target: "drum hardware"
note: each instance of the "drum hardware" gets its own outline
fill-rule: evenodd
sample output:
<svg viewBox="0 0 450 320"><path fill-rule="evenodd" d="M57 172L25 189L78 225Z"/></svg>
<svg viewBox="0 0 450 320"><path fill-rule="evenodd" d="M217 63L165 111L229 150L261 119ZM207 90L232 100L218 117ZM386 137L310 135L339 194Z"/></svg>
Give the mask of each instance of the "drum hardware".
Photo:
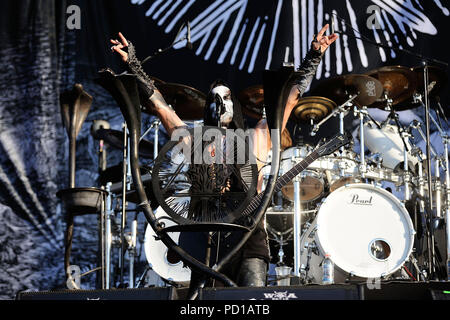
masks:
<svg viewBox="0 0 450 320"><path fill-rule="evenodd" d="M294 266L293 275L299 278L300 274L300 268L301 264L299 251L300 251L301 224L302 223L301 218L301 204L300 187L300 183L301 179L298 175L293 179L294 193L294 226L293 230L294 234L293 244L294 248ZM299 149L295 149L294 155L297 159L300 155ZM295 158L291 160L295 163Z"/></svg>
<svg viewBox="0 0 450 320"><path fill-rule="evenodd" d="M449 162L448 151L449 137L446 135L443 136L444 151L444 155L445 177L445 184L446 192L445 203L446 201L445 210L446 232L447 254L447 260L446 264L447 274L447 280L450 280L450 181Z"/></svg>
<svg viewBox="0 0 450 320"><path fill-rule="evenodd" d="M152 123L151 125L144 133L140 138L140 141L142 141L145 136L153 129L154 129L154 135L153 140L154 138L153 145L153 159L157 159L156 158L158 154L159 136L159 131L161 123L162 122L158 119L155 119Z"/></svg>
<svg viewBox="0 0 450 320"><path fill-rule="evenodd" d="M349 95L358 95L353 102L353 104L359 107L364 106L370 106L380 98L383 92L383 87L381 82L375 78L368 75L358 74L348 74L346 75L339 76L322 81L318 86L311 91L311 96L321 96L330 99L339 105L345 102L349 97Z"/></svg>
<svg viewBox="0 0 450 320"><path fill-rule="evenodd" d="M449 165L448 148L449 138L446 132L444 132L440 125L439 125L431 114L426 114L433 122L437 128L442 140L444 147L444 152L442 161L436 155L435 158L436 164L435 171L436 179L439 179L440 175L440 168L439 164L443 161L444 162L443 167L445 171L446 195L446 208L445 212L447 247L447 279L450 279L450 242L449 244L450 236L450 226L449 228L450 220L449 208L450 200L450 184ZM444 222L442 220L441 211L437 211L440 206L440 194L441 190L440 179L439 181L439 185L436 185L436 213L437 221L433 221L433 228L437 228L441 226ZM431 150L431 144L430 147Z"/></svg>
<svg viewBox="0 0 450 320"><path fill-rule="evenodd" d="M360 131L359 129L360 145L360 162L358 168L359 168L359 172L362 178L365 178L365 175L367 171L367 168L365 158L365 147L364 126L364 118L368 115L367 108L368 107L363 107L359 108L356 106L354 106L354 117L358 116L359 118L359 125Z"/></svg>
<svg viewBox="0 0 450 320"><path fill-rule="evenodd" d="M383 99L375 102L370 106L384 109L387 107L392 110L392 106L399 110L403 110L397 105L411 98L417 89L417 76L410 68L401 66L385 66L365 73L368 75L375 78L381 82L385 93ZM387 99L391 100L391 102L387 104Z"/></svg>
<svg viewBox="0 0 450 320"><path fill-rule="evenodd" d="M182 120L192 120L203 119L204 107L206 103L206 95L202 92L192 87L186 85L175 83L164 83L158 86L158 88L161 93L166 101L173 109Z"/></svg>
<svg viewBox="0 0 450 320"><path fill-rule="evenodd" d="M123 145L123 131L108 129L101 128L97 130L96 136L101 139L109 145L115 148L115 149L122 150L124 146ZM149 159L153 157L154 149L155 148L152 142L141 138L139 145L139 155L145 158L149 158Z"/></svg>
<svg viewBox="0 0 450 320"><path fill-rule="evenodd" d="M298 122L305 122L310 123L311 127L314 127L314 123L322 119L331 113L337 106L335 102L331 99L319 96L309 96L307 97L302 97L294 108L292 113L295 118Z"/></svg>
<svg viewBox="0 0 450 320"><path fill-rule="evenodd" d="M338 112L339 114L339 119L340 129L339 133L343 134L344 132L344 117L348 114L349 110L345 108L348 107L352 106L351 102L359 95L349 95L349 99L342 104L337 107L329 114L316 124L313 124L312 129L310 133L311 136L315 136L321 125L323 125L326 121L332 117L335 117Z"/></svg>
<svg viewBox="0 0 450 320"><path fill-rule="evenodd" d="M129 288L134 288L134 279L135 275L134 270L134 265L136 253L137 231L137 213L131 224L131 232L125 235L125 242L127 246L126 251L127 249L129 261Z"/></svg>
<svg viewBox="0 0 450 320"><path fill-rule="evenodd" d="M105 142L103 138L98 132L101 129L109 130L110 129L110 125L107 121L103 120L94 120L92 125L91 128L91 135L95 138L93 139L99 140L98 162L99 172L100 173L106 170L106 165L107 163L106 158L107 154L106 153L106 149L104 143Z"/></svg>
<svg viewBox="0 0 450 320"><path fill-rule="evenodd" d="M114 216L114 211L112 207L112 195L110 189L112 184L109 182L106 186L106 190L107 194L106 201L105 220L104 237L105 240L103 250L104 254L105 276L105 289L110 289L110 285L111 281L110 279L111 271L111 258L112 236L112 220Z"/></svg>
<svg viewBox="0 0 450 320"><path fill-rule="evenodd" d="M341 188L329 195L323 202L318 211L316 218L306 232L302 236L302 254L303 269L308 270L306 282L310 276L315 283L320 283L321 275L321 270L319 266L326 251L334 257L336 283L367 278L386 278L401 268L412 252L415 232L409 214L402 203L393 195L384 189L367 184L352 184ZM313 242L317 250L312 247Z"/></svg>

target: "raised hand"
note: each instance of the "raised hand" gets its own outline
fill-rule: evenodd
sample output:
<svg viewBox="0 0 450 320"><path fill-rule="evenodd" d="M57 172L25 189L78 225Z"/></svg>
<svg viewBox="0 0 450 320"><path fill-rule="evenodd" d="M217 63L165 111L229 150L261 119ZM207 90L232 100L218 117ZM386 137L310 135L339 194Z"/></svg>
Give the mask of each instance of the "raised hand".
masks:
<svg viewBox="0 0 450 320"><path fill-rule="evenodd" d="M112 52L116 52L120 55L123 62L126 62L128 59L128 53L122 49L128 47L128 43L126 39L122 34L120 31L118 34L120 41L114 39L110 39L110 41L113 45L111 48Z"/></svg>
<svg viewBox="0 0 450 320"><path fill-rule="evenodd" d="M312 48L316 50L320 50L321 53L325 52L330 45L338 38L338 35L337 35L333 33L332 35L328 36L324 36L324 34L329 27L329 24L326 24L319 32L312 42Z"/></svg>

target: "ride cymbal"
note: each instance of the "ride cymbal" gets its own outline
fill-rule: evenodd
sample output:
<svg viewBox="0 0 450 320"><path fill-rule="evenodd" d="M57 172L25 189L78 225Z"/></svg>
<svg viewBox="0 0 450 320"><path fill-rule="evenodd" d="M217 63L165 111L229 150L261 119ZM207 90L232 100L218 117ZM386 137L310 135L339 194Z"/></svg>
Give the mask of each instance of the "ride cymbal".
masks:
<svg viewBox="0 0 450 320"><path fill-rule="evenodd" d="M411 99L417 88L417 77L411 68L400 66L386 66L368 72L366 74L379 80L382 84L384 92L377 101L373 103L370 107L377 107L375 108L385 109L388 105L386 98L392 100L392 105L395 110L398 110L397 105L409 99Z"/></svg>
<svg viewBox="0 0 450 320"><path fill-rule="evenodd" d="M359 94L353 101L354 104L360 107L364 106L368 106L374 103L382 95L383 87L380 81L371 76L358 74L348 74L324 80L316 87L311 92L311 96L321 96L330 99L339 105L343 104L349 99L350 95Z"/></svg>
<svg viewBox="0 0 450 320"><path fill-rule="evenodd" d="M170 104L177 114L182 120L194 120L203 119L204 113L204 108L206 101L206 95L200 91L196 89L182 84L174 83L163 83L157 86L167 103Z"/></svg>

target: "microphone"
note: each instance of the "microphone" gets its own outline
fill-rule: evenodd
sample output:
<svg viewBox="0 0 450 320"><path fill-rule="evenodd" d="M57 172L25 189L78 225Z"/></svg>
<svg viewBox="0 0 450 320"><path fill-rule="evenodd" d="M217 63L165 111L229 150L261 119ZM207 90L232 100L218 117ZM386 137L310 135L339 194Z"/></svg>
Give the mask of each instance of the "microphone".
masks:
<svg viewBox="0 0 450 320"><path fill-rule="evenodd" d="M187 21L187 42L186 47L190 50L192 50L193 46L191 42L191 30L189 21Z"/></svg>

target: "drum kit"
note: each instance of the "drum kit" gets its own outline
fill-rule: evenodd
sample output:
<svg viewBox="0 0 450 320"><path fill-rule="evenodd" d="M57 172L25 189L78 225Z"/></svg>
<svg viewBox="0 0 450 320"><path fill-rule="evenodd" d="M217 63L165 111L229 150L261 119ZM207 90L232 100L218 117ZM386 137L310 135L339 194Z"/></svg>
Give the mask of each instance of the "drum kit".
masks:
<svg viewBox="0 0 450 320"><path fill-rule="evenodd" d="M369 279L401 279L429 280L438 273L434 233L449 218L450 190L448 166L448 135L441 123L446 116L440 107L434 114L429 113L430 118L438 130L444 149L440 155L428 141L421 122L414 120L405 128L397 112L419 107L424 94L423 67L411 68L399 66L381 67L365 74L351 74L324 80L310 92L310 96L302 98L292 113L291 118L298 123L309 126L309 136L321 135L320 126L338 116L340 134L345 130L344 117L352 112L357 124L356 137L359 143L359 151L353 146L342 148L331 156L319 158L315 161L280 192L273 196L272 205L266 213L266 223L271 246L272 262L278 266L290 266L302 283L321 283L322 272L321 264L326 254L330 255L335 265L335 282L343 282L351 280L362 281ZM261 86L253 86L241 93L243 109L246 115L257 118L263 116L263 90ZM302 138L300 143L283 151L281 156L280 175L291 168L313 150L313 146L304 143ZM431 66L428 71L430 82L427 94L432 97L437 97L446 81L445 71ZM417 136L429 145L435 165L427 171L426 154L419 148ZM369 114L376 109L387 111L387 118L383 121L377 121ZM262 170L266 181L270 170L270 153L267 164ZM446 270L436 277L447 278ZM448 238L449 234L447 226L447 258L449 253ZM335 132L326 132L327 137ZM441 270L446 263L441 261Z"/></svg>
<svg viewBox="0 0 450 320"><path fill-rule="evenodd" d="M320 127L338 117L340 134L346 130L344 118L351 113L358 123L357 134L359 150L353 147L342 147L331 155L318 158L289 183L273 195L272 203L265 216L273 264L292 267L293 275L303 283L321 283L321 263L327 253L335 264L335 282L376 278L387 279L407 276L418 280L429 280L437 265L433 235L434 221L448 221L450 206L450 186L447 131L441 124L445 114L430 116L440 135L444 149L443 155L430 145L435 167L427 169L427 156L418 146L415 136L426 140L422 122L415 120L405 128L396 112L419 107L424 89L421 69L392 66L374 70L364 74L351 74L324 80L305 97L301 98L291 114L292 122L309 126L309 136L321 137ZM129 152L126 122L121 131L110 129L105 121L93 123L92 134L99 142L99 163L100 181L105 194L101 223L102 289L109 289L117 283L112 277L120 275L119 283L124 284L126 253L128 254L128 286L132 288L142 286L147 272L152 269L167 285L182 285L190 281L191 270L157 238L153 229L147 224L142 244L148 265L142 276L136 278L134 262L137 254L139 200L134 193L128 160ZM155 79L158 87L167 101L184 122L202 121L206 95L188 86ZM255 85L240 92L238 96L244 115L254 119L264 118L264 90L262 85ZM159 150L159 120L155 120L141 138L139 146L140 158L155 160ZM314 150L314 145L299 143L282 151L279 175L287 172ZM437 68L430 68L428 94L437 97L446 81L445 72ZM123 163L115 167L107 168L104 143L123 152ZM142 178L149 198L153 200L151 165L142 167ZM378 123L370 114L370 109L383 109L388 111L387 120ZM270 153L262 173L266 183L270 172ZM157 204L153 210L158 219L168 216ZM125 233L129 212L135 212L129 231ZM153 130L153 142L143 138ZM171 232L172 240L178 242L178 233ZM427 250L418 245L425 241ZM166 227L174 222L167 218ZM329 137L337 132L325 132ZM130 203L136 204L136 209L130 208ZM403 192L396 195L392 189ZM173 201L184 201L179 197ZM294 142L301 140L294 136Z"/></svg>

